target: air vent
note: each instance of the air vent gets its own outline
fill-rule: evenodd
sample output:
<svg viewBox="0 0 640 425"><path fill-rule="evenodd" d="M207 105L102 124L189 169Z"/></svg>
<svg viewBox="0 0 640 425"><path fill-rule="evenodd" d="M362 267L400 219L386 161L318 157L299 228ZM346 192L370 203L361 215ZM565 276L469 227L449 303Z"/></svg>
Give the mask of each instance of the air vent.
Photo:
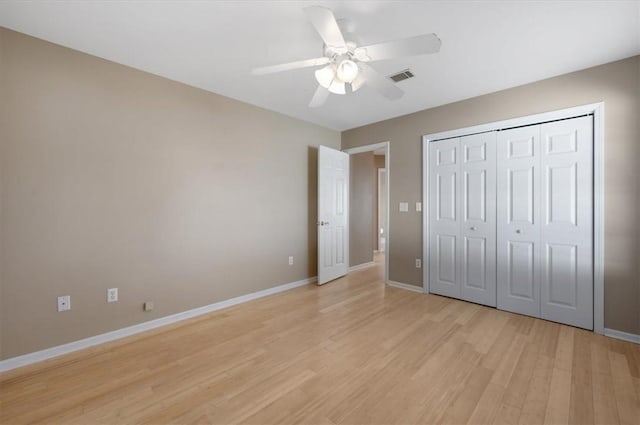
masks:
<svg viewBox="0 0 640 425"><path fill-rule="evenodd" d="M397 73L389 76L390 79L397 83L398 82L414 77L414 74L408 69L407 69Z"/></svg>

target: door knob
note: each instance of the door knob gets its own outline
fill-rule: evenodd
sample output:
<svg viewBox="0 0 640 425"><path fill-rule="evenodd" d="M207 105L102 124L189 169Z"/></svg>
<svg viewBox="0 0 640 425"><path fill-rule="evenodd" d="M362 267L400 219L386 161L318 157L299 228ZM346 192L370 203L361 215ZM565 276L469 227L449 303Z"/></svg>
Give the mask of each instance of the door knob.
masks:
<svg viewBox="0 0 640 425"><path fill-rule="evenodd" d="M318 223L317 221L317 225L323 226L325 225L329 225L329 224L328 220L327 222L323 221L319 221Z"/></svg>
<svg viewBox="0 0 640 425"><path fill-rule="evenodd" d="M477 228L473 226L471 227L470 228L471 231L475 231L476 229Z"/></svg>
<svg viewBox="0 0 640 425"><path fill-rule="evenodd" d="M516 232L517 234L521 234L521 230L519 229L517 229Z"/></svg>

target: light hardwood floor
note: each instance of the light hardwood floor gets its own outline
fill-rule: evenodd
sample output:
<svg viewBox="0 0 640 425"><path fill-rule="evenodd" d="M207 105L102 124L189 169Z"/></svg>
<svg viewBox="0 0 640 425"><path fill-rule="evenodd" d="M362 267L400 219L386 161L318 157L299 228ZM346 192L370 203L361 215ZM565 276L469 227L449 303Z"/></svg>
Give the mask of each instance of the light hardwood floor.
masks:
<svg viewBox="0 0 640 425"><path fill-rule="evenodd" d="M357 424L462 423L483 424L640 423L640 347L574 328L433 295L424 295L382 285L380 267L371 267L321 287L310 285L164 328L0 375L0 424L27 423L138 423Z"/></svg>

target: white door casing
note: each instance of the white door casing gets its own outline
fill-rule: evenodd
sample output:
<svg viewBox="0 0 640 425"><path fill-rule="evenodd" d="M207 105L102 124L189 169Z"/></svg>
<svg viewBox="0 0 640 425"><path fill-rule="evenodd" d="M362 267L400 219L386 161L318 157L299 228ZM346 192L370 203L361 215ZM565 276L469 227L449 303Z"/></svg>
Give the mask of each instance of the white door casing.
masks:
<svg viewBox="0 0 640 425"><path fill-rule="evenodd" d="M318 153L318 217L317 224L318 232L317 236L318 242L318 284L321 285L347 274L349 260L349 241L348 237L349 207L349 154L320 145Z"/></svg>
<svg viewBox="0 0 640 425"><path fill-rule="evenodd" d="M538 201L540 197L539 134L539 126L528 126L498 132L497 142L497 305L499 309L540 317L540 276L539 267L540 237L539 226L540 210Z"/></svg>
<svg viewBox="0 0 640 425"><path fill-rule="evenodd" d="M461 298L468 301L495 307L496 303L496 131L460 137L460 191L462 198L460 202L460 241L458 249L459 269L461 288Z"/></svg>
<svg viewBox="0 0 640 425"><path fill-rule="evenodd" d="M593 169L592 140L593 128L591 116L543 124L540 128L541 138L541 242L541 318L589 329L593 328Z"/></svg>
<svg viewBox="0 0 640 425"><path fill-rule="evenodd" d="M436 142L429 145L430 171L430 178L429 182L431 197L429 204L430 228L429 243L430 289L433 293L451 297L460 298L460 287L458 254L458 248L460 236L460 208L458 200L459 186L459 138Z"/></svg>
<svg viewBox="0 0 640 425"><path fill-rule="evenodd" d="M386 223L387 203L387 189L386 185L387 177L385 168L378 168L378 178L377 176L378 183L377 187L378 193L378 203L377 208L378 212L377 235L377 247L379 252L385 252L385 248L387 235Z"/></svg>

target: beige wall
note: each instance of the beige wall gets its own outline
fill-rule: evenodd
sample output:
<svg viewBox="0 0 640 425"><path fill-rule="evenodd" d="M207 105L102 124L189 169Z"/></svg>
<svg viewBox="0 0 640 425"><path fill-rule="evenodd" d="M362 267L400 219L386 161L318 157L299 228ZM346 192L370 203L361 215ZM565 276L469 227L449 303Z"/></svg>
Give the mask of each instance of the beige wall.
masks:
<svg viewBox="0 0 640 425"><path fill-rule="evenodd" d="M373 152L364 152L350 155L350 192L349 217L350 221L349 228L349 266L355 266L373 261L373 253L374 227L373 227L376 185L374 176L376 172Z"/></svg>
<svg viewBox="0 0 640 425"><path fill-rule="evenodd" d="M0 358L4 359L316 275L316 152L319 144L340 148L339 133L0 28L0 105L7 114L0 131L0 269L1 319ZM72 311L56 312L56 299L60 294L72 296ZM106 288L119 287L120 302L106 304ZM141 307L145 300L155 301L155 311L145 314ZM288 266L288 255L296 257L294 266Z"/></svg>
<svg viewBox="0 0 640 425"><path fill-rule="evenodd" d="M343 132L342 137L342 149L391 140L391 156L390 279L414 285L422 285L421 270L414 268L414 259L421 256L421 217L420 213L398 214L396 205L403 200L412 203L421 199L421 135L603 101L605 105L605 171L606 175L605 276L605 327L640 334L640 202L639 198L640 176L640 56L628 59L431 109Z"/></svg>

